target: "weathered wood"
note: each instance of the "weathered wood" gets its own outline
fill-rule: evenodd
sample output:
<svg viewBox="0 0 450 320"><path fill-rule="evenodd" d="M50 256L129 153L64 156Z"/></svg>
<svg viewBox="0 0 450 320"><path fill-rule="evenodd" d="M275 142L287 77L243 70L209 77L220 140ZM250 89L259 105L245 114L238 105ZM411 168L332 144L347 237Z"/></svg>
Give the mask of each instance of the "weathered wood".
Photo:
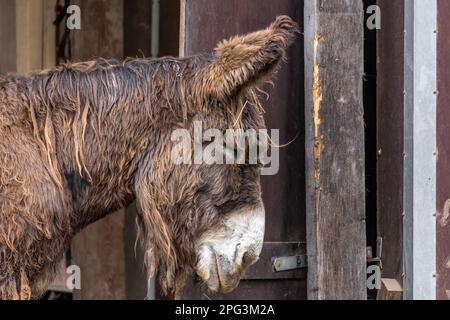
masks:
<svg viewBox="0 0 450 320"><path fill-rule="evenodd" d="M273 271L273 259L280 257L297 256L306 254L306 244L298 242L265 242L257 264L250 268L242 278L242 279L247 280L282 279L306 279L306 268L301 268L293 270L278 272Z"/></svg>
<svg viewBox="0 0 450 320"><path fill-rule="evenodd" d="M74 290L74 299L79 300L107 300L126 299L124 244L123 245L124 224L124 210L111 214L99 221L87 227L72 240L72 264L79 265L81 272L81 290Z"/></svg>
<svg viewBox="0 0 450 320"><path fill-rule="evenodd" d="M305 2L305 39L306 109L306 192L308 268L308 299L366 299L366 260L365 207L364 130L362 94L363 66L363 8L362 1L334 1L313 0Z"/></svg>
<svg viewBox="0 0 450 320"><path fill-rule="evenodd" d="M158 56L178 56L179 45L180 27L180 0L164 0L160 2L160 28L159 37L160 41L159 46L159 52Z"/></svg>
<svg viewBox="0 0 450 320"><path fill-rule="evenodd" d="M43 0L16 0L16 21L17 39L20 39L17 42L17 71L21 73L28 72L32 70L38 70L42 68L43 56L43 43L42 39L43 31Z"/></svg>
<svg viewBox="0 0 450 320"><path fill-rule="evenodd" d="M436 32L437 28L437 0L424 0L422 1L405 1L404 72L404 140L403 209L404 213L403 232L403 241L404 273L403 286L405 299L434 300L436 296L436 160L437 156L436 141L436 133L437 83L436 79L437 57Z"/></svg>
<svg viewBox="0 0 450 320"><path fill-rule="evenodd" d="M367 246L375 251L377 240L377 156L377 123L376 121L377 109L377 36L378 30L365 27L364 30L364 67L363 96L365 131L365 154L366 198L366 230ZM363 0L366 20L374 13L367 13L367 9L377 4L377 0Z"/></svg>
<svg viewBox="0 0 450 320"><path fill-rule="evenodd" d="M437 192L436 196L437 204L437 237L436 241L437 251L437 259L436 263L437 273L437 299L450 300L450 195L450 141L449 137L450 131L450 70L448 66L450 54L450 1L444 0L438 0L438 58L437 75L438 85L437 118L437 146L438 150L437 167Z"/></svg>
<svg viewBox="0 0 450 320"><path fill-rule="evenodd" d="M87 60L98 57L122 59L123 55L123 0L77 0L72 2L81 7L81 30L75 30L72 32L73 38L73 60L80 61Z"/></svg>
<svg viewBox="0 0 450 320"><path fill-rule="evenodd" d="M288 65L284 65L276 77L274 89L270 86L264 88L270 95L269 101L264 101L268 128L280 129L280 143L284 144L296 138L294 142L287 147L280 150L280 171L276 176L262 177L263 199L266 210L266 231L265 242L306 242L305 217L304 183L304 87L303 39L299 39L288 55ZM285 14L290 16L301 25L299 29L303 29L303 1L293 0L226 0L181 0L180 25L180 54L190 55L201 52L211 52L218 42L232 36L264 28L274 20L277 15ZM243 280L237 289L229 295L211 294L192 280L185 289L183 298L192 299L212 299L301 299L306 297L306 285L302 271L286 279ZM267 270L270 259L262 259L248 271L250 276L259 270Z"/></svg>
<svg viewBox="0 0 450 320"><path fill-rule="evenodd" d="M15 14L16 6L15 0L0 0L0 42L2 45L2 50L0 50L0 74L16 71L16 24L15 20L16 16Z"/></svg>
<svg viewBox="0 0 450 320"><path fill-rule="evenodd" d="M150 1L134 0L124 1L124 21L123 19L124 27L124 55L128 57L143 57L141 56L149 57L151 54L151 36L152 2Z"/></svg>
<svg viewBox="0 0 450 320"><path fill-rule="evenodd" d="M395 279L381 279L381 287L379 291L378 292L377 300L402 300L403 296L403 290L401 285L399 281Z"/></svg>
<svg viewBox="0 0 450 320"><path fill-rule="evenodd" d="M74 299L126 299L125 257L124 238L124 210L121 211L110 215L85 229L75 237L72 243L72 263L80 266L81 272L81 290L74 290ZM123 0L80 0L72 2L80 6L82 15L81 30L76 30L72 32L74 41L73 52L73 60L86 60L96 57L123 59Z"/></svg>
<svg viewBox="0 0 450 320"><path fill-rule="evenodd" d="M383 240L382 260L383 264L382 277L402 279L403 267L403 175L404 105L403 101L404 97L403 91L404 85L404 1L378 0L382 14L382 29L378 30L377 49L377 123L377 142L378 146L377 177L378 183L377 224L378 234Z"/></svg>

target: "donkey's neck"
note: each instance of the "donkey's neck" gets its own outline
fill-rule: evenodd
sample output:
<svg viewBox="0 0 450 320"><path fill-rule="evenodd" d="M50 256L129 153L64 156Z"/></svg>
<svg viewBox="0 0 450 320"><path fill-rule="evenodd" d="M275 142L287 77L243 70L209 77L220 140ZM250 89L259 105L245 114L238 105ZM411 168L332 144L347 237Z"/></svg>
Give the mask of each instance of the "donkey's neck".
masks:
<svg viewBox="0 0 450 320"><path fill-rule="evenodd" d="M187 73L187 64L202 63L200 59L184 60L168 58L156 60L138 59L121 62L101 60L70 65L39 73L25 79L28 89L25 93L27 97L30 115L35 131L47 149L43 151L51 156L52 148L57 159L59 175L53 178L61 180L68 202L74 211L72 224L75 231L111 212L127 205L134 200L133 186L135 173L142 158L151 153L163 131L172 125L186 120L195 110L189 110L189 106L196 105L185 101L190 96L189 87L183 79L193 79ZM45 132L49 127L54 133Z"/></svg>

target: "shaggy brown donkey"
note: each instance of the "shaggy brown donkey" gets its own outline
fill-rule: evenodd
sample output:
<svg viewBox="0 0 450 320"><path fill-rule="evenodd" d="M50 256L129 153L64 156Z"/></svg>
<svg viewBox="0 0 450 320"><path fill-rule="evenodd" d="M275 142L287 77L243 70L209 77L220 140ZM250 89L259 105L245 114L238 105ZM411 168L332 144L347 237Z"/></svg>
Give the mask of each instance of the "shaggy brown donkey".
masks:
<svg viewBox="0 0 450 320"><path fill-rule="evenodd" d="M40 297L52 279L58 261L74 235L87 225L136 200L142 245L151 259L150 273L158 268L164 294L177 297L187 274L192 268L211 290L228 292L236 287L243 271L257 260L262 246L264 230L264 210L261 198L259 165L175 165L170 157L174 143L170 137L175 128L183 128L193 131L193 121L203 121L204 128L265 128L256 88L261 82L269 80L298 31L297 25L288 17L282 16L266 29L222 42L212 55L199 55L187 58L133 59L122 62L101 60L70 64L28 75L9 75L0 77L0 299L27 299Z"/></svg>

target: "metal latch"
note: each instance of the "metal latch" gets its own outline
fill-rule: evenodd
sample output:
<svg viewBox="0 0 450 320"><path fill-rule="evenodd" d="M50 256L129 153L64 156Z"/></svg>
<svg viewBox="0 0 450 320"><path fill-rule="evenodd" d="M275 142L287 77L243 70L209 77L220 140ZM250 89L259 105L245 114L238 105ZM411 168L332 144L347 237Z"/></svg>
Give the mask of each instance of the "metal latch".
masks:
<svg viewBox="0 0 450 320"><path fill-rule="evenodd" d="M271 259L273 260L272 264L274 273L275 272L280 272L293 270L298 269L307 268L307 256L305 255L295 255L297 256L278 257Z"/></svg>

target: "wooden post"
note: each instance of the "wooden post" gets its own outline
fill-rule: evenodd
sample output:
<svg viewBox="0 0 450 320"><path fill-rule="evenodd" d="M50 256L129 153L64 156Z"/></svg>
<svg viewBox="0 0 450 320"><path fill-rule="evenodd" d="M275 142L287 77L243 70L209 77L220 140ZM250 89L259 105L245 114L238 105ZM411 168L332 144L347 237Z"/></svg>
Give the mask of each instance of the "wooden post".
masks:
<svg viewBox="0 0 450 320"><path fill-rule="evenodd" d="M72 263L78 265L81 270L81 290L74 290L74 299L126 299L126 290L124 234L124 209L108 216L85 229L76 236L72 243ZM80 61L100 57L121 59L123 55L123 0L79 0L73 2L81 7L82 29L73 31L74 42L73 51L73 60Z"/></svg>
<svg viewBox="0 0 450 320"><path fill-rule="evenodd" d="M306 189L308 276L308 299L366 299L365 189L363 100L362 96L363 66L363 1L334 1L312 0L305 2L305 50L306 98Z"/></svg>
<svg viewBox="0 0 450 320"><path fill-rule="evenodd" d="M16 4L14 0L0 0L0 42L2 45L2 50L0 50L0 74L16 71L16 35L15 8Z"/></svg>

